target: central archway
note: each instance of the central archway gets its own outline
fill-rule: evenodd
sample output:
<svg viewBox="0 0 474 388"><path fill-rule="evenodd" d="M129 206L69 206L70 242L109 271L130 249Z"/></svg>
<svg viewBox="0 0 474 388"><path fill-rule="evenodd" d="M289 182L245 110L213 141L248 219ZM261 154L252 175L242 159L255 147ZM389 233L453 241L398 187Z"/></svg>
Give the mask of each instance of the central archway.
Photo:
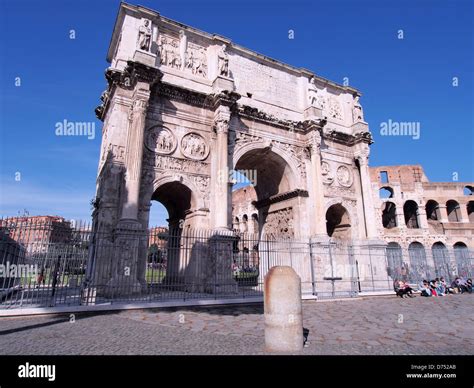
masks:
<svg viewBox="0 0 474 388"><path fill-rule="evenodd" d="M258 236L264 235L279 237L293 237L299 232L295 230L295 226L299 221L299 208L297 198L299 194L297 189L299 183L290 159L279 149L268 147L251 147L244 152L238 152L234 157L234 170L247 178L250 184L246 189L255 191L256 200L253 204L258 214L255 218L258 222Z"/></svg>
<svg viewBox="0 0 474 388"><path fill-rule="evenodd" d="M267 146L263 143L248 143L234 152L234 173L247 178L246 186L234 191L233 198L242 197L243 191L246 190L246 198L255 198L251 202L251 207L244 207L250 214L234 214L241 222L246 219L254 223L252 233L238 233L238 238L234 252L234 266L246 270L247 265L252 270L257 269L258 283L263 284L264 276L273 265L290 265L304 262L303 253L295 251L294 244L296 240L307 235L304 229L308 224L307 220L301 218L307 216L307 212L302 210L307 204L307 192L302 189L300 170L292 157L284 151L278 147ZM302 264L292 265L304 283L310 284L308 278L310 272ZM235 209L239 210L238 201L235 201Z"/></svg>

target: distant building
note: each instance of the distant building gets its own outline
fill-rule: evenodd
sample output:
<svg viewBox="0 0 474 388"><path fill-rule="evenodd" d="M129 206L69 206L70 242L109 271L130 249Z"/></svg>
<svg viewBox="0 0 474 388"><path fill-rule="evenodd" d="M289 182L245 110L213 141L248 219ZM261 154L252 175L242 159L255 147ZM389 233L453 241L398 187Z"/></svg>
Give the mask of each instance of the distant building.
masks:
<svg viewBox="0 0 474 388"><path fill-rule="evenodd" d="M73 231L71 222L62 217L56 216L48 216L29 216L13 217L0 220L0 229L7 231L9 238L24 246L28 253L42 253L47 252L51 244L67 243L73 241Z"/></svg>
<svg viewBox="0 0 474 388"><path fill-rule="evenodd" d="M459 252L474 247L474 192L472 183L450 182L430 182L420 165L401 165L397 166L382 166L370 168L371 181L374 200L376 223L380 236L392 247L400 247L404 249L411 249L418 248L436 252L448 248L452 248Z"/></svg>
<svg viewBox="0 0 474 388"><path fill-rule="evenodd" d="M236 190L232 194L232 221L234 231L253 233L258 233L259 229L258 216L258 211L253 203L258 200L255 190L250 185Z"/></svg>
<svg viewBox="0 0 474 388"><path fill-rule="evenodd" d="M167 241L168 229L167 227L159 226L155 227L149 228L148 246L156 245L158 249L165 249Z"/></svg>

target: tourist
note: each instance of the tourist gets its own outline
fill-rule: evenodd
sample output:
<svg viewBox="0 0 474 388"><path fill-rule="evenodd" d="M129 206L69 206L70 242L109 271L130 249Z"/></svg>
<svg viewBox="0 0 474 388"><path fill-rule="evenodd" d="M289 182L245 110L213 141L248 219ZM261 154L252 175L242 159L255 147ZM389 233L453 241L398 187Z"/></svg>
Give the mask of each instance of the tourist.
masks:
<svg viewBox="0 0 474 388"><path fill-rule="evenodd" d="M454 292L453 288L448 286L444 277L441 277L440 280L441 285L444 287L446 295L447 294L454 294Z"/></svg>
<svg viewBox="0 0 474 388"><path fill-rule="evenodd" d="M421 291L421 296L427 297L431 297L432 296L432 292L428 282L429 281L423 280Z"/></svg>
<svg viewBox="0 0 474 388"><path fill-rule="evenodd" d="M39 288L42 284L44 287L45 279L45 268L42 268L40 272L37 277L37 281L36 288Z"/></svg>
<svg viewBox="0 0 474 388"><path fill-rule="evenodd" d="M458 277L456 277L455 282L459 292L461 293L468 292L467 282L465 280Z"/></svg>
<svg viewBox="0 0 474 388"><path fill-rule="evenodd" d="M240 271L238 264L237 264L236 260L234 260L232 266L232 271L234 276L238 276Z"/></svg>
<svg viewBox="0 0 474 388"><path fill-rule="evenodd" d="M461 290L459 286L459 277L456 276L454 280L453 280L451 284L451 288L453 289L454 293L458 293L462 291Z"/></svg>
<svg viewBox="0 0 474 388"><path fill-rule="evenodd" d="M397 289L396 287L397 296L400 296L401 298L410 297L414 297L412 288L410 287L408 283L406 283L402 280L400 280L399 282L398 280Z"/></svg>
<svg viewBox="0 0 474 388"><path fill-rule="evenodd" d="M396 293L396 295L402 298L404 297L404 291L400 286L400 284L403 282L395 278L393 285L394 289L394 290Z"/></svg>
<svg viewBox="0 0 474 388"><path fill-rule="evenodd" d="M468 278L466 282L466 284L467 292L472 293L473 288L472 279L470 278Z"/></svg>
<svg viewBox="0 0 474 388"><path fill-rule="evenodd" d="M432 296L436 297L439 296L440 296L437 291L436 289L437 285L435 280L431 280L429 283L429 288L430 286Z"/></svg>
<svg viewBox="0 0 474 388"><path fill-rule="evenodd" d="M443 296L446 294L446 290L442 283L441 284L440 278L436 278L434 282L437 294L441 296Z"/></svg>

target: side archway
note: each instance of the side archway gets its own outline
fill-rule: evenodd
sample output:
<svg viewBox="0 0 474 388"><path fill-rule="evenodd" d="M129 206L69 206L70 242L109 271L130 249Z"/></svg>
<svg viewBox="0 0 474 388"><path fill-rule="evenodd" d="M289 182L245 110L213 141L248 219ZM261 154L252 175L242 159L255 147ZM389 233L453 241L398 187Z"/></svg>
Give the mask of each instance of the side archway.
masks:
<svg viewBox="0 0 474 388"><path fill-rule="evenodd" d="M326 214L326 224L327 232L328 236L335 239L344 241L348 241L352 238L351 221L348 210L341 204L339 203L331 206L327 209Z"/></svg>
<svg viewBox="0 0 474 388"><path fill-rule="evenodd" d="M188 226L196 226L189 223L189 216L197 211L206 207L204 200L195 184L186 177L182 176L164 176L153 181L152 189L152 193L150 197L151 201L156 200L163 204L168 212L169 218L170 229L174 227L177 223L181 222L181 228L185 224Z"/></svg>

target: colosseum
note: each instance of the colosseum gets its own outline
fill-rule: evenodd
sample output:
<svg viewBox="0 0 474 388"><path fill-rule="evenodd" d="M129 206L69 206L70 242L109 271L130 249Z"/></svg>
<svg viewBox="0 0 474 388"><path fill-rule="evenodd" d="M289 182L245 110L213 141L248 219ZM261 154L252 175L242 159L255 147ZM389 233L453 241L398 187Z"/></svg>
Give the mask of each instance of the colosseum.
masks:
<svg viewBox="0 0 474 388"><path fill-rule="evenodd" d="M434 274L451 278L453 273L470 273L469 252L474 246L474 189L472 184L457 182L430 182L421 165L370 166L370 184L374 207L374 217L366 221L376 226L376 237L386 243L389 263L388 269L389 275L393 278L402 274L404 263L408 263L412 272L418 273L420 279L425 276L429 268L435 269ZM252 184L233 190L232 201L233 229L241 233L257 234L259 230L259 213L257 197ZM350 221L344 213L340 214L329 209L326 214L326 229L329 240L350 242L351 236L346 233L350 227ZM284 223L281 232L286 233L291 232L294 227L291 223ZM332 180L328 178L324 183L331 184Z"/></svg>

